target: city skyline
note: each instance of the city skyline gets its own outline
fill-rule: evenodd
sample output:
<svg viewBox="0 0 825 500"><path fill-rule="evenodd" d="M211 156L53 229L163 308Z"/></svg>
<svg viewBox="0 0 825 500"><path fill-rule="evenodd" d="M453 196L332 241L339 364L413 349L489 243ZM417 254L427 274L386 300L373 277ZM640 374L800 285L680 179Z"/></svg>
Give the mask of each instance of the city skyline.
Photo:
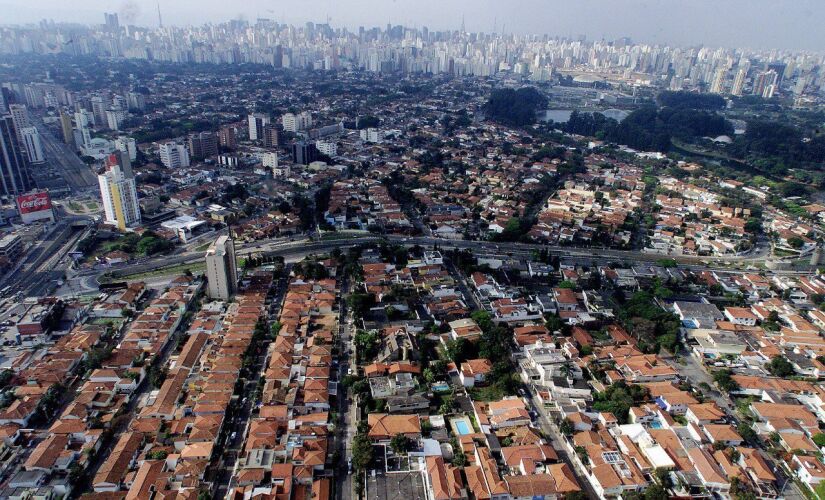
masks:
<svg viewBox="0 0 825 500"><path fill-rule="evenodd" d="M34 23L43 19L90 24L101 24L104 11L118 13L121 24L157 27L159 19L158 6L165 25L190 26L241 19L253 22L258 18L267 18L287 24L322 23L329 21L332 26L353 29L391 24L412 27L428 26L431 30L455 30L464 25L468 32L492 32L514 34L545 34L561 37L585 36L591 40L611 40L627 36L640 43L681 46L698 44L743 48L818 51L825 46L825 36L817 26L816 20L825 17L825 4L808 0L797 2L770 2L762 0L747 3L747 9L743 9L744 2L733 0L721 3L702 0L690 3L667 0L608 2L604 0L588 0L576 2L526 0L505 5L487 0L471 3L464 0L441 2L426 0L422 2L363 0L340 2L317 0L302 3L300 9L288 2L267 2L260 0L245 3L242 10L213 0L198 2L187 0L175 2L129 1L116 3L93 0L74 2L70 10L53 1L37 2L36 6L20 0L6 0L3 4L8 7L6 24Z"/></svg>

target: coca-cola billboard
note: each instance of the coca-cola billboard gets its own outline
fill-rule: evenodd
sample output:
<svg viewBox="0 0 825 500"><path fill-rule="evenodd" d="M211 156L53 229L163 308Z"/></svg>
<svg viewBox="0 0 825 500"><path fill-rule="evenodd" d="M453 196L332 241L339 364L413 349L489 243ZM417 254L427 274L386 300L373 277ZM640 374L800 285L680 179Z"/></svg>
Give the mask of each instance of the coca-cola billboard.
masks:
<svg viewBox="0 0 825 500"><path fill-rule="evenodd" d="M39 220L47 219L54 220L54 214L50 197L48 191L42 191L21 195L17 197L17 204L19 213L24 223L28 223Z"/></svg>
<svg viewBox="0 0 825 500"><path fill-rule="evenodd" d="M27 214L47 210L51 210L52 206L48 191L33 193L18 196L17 201L18 207L21 214Z"/></svg>

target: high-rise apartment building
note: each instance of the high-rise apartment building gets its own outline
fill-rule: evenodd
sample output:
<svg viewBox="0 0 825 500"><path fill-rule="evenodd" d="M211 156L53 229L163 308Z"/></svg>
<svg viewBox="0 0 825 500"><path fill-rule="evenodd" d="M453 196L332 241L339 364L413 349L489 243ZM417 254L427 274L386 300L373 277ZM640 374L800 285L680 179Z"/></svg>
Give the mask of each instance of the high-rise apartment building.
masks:
<svg viewBox="0 0 825 500"><path fill-rule="evenodd" d="M724 86L726 78L727 72L726 68L718 68L714 74L714 78L711 84L710 91L712 93L720 94L724 92Z"/></svg>
<svg viewBox="0 0 825 500"><path fill-rule="evenodd" d="M85 148L89 147L91 143L90 122L90 118L92 115L87 111L83 110L75 113L75 124L77 128L79 139L79 145Z"/></svg>
<svg viewBox="0 0 825 500"><path fill-rule="evenodd" d="M190 166L190 159L188 150L184 145L173 142L170 142L159 145L159 156L164 166L171 169L186 167Z"/></svg>
<svg viewBox="0 0 825 500"><path fill-rule="evenodd" d="M248 116L249 139L252 141L263 140L263 135L264 127L271 122L268 115L261 113L253 113Z"/></svg>
<svg viewBox="0 0 825 500"><path fill-rule="evenodd" d="M279 146L281 139L281 129L278 125L270 123L264 127L263 138L263 143L264 147L271 148L275 148Z"/></svg>
<svg viewBox="0 0 825 500"><path fill-rule="evenodd" d="M105 128L108 124L106 113L107 106L103 96L97 95L91 98L92 113L95 127L98 128Z"/></svg>
<svg viewBox="0 0 825 500"><path fill-rule="evenodd" d="M218 154L218 138L213 132L199 132L201 133L192 134L188 137L188 141L190 154L193 159L203 159L215 156Z"/></svg>
<svg viewBox="0 0 825 500"><path fill-rule="evenodd" d="M75 148L74 133L73 134L72 116L65 111L61 109L60 114L60 120L62 136L64 143L68 145L73 149Z"/></svg>
<svg viewBox="0 0 825 500"><path fill-rule="evenodd" d="M284 130L293 133L311 128L313 122L311 114L307 111L297 114L287 113L282 116L282 123Z"/></svg>
<svg viewBox="0 0 825 500"><path fill-rule="evenodd" d="M104 209L106 223L117 227L121 230L140 224L141 218L136 189L136 183L126 154L111 154L106 161L106 170L98 178Z"/></svg>
<svg viewBox="0 0 825 500"><path fill-rule="evenodd" d="M118 151L126 153L131 161L135 161L137 153L136 143L135 139L130 137L124 136L120 136L114 141L115 147Z"/></svg>
<svg viewBox="0 0 825 500"><path fill-rule="evenodd" d="M28 169L25 150L18 141L12 116L7 115L0 118L0 179L2 194L7 195L21 194L29 191L33 186Z"/></svg>
<svg viewBox="0 0 825 500"><path fill-rule="evenodd" d="M744 87L747 74L747 69L741 67L738 71L734 80L731 92L732 95L737 96L742 96L743 94Z"/></svg>
<svg viewBox="0 0 825 500"><path fill-rule="evenodd" d="M31 126L27 108L25 105L19 104L11 104L9 107L16 137L19 144L23 143L22 131L23 129Z"/></svg>
<svg viewBox="0 0 825 500"><path fill-rule="evenodd" d="M235 128L230 126L225 126L220 129L218 134L220 147L230 150L236 149L237 145L237 141L236 137Z"/></svg>
<svg viewBox="0 0 825 500"><path fill-rule="evenodd" d="M23 138L23 145L31 164L41 164L45 162L45 157L40 136L37 127L27 127L21 130L21 134Z"/></svg>
<svg viewBox="0 0 825 500"><path fill-rule="evenodd" d="M208 282L208 294L212 299L229 300L236 290L237 284L237 267L235 253L234 242L230 236L222 235L210 246L205 255L206 267L206 275Z"/></svg>

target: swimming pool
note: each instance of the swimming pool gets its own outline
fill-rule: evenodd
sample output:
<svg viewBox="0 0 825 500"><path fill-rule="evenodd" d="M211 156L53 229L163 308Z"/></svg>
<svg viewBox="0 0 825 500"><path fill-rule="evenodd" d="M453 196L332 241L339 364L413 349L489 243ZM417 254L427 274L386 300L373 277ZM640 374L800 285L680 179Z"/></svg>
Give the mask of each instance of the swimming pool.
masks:
<svg viewBox="0 0 825 500"><path fill-rule="evenodd" d="M471 434L471 430L470 430L466 421L462 420L455 420L454 423L456 429L460 435L464 435Z"/></svg>
<svg viewBox="0 0 825 500"><path fill-rule="evenodd" d="M436 392L446 392L450 391L450 387L448 384L444 383L436 383L431 386L433 391Z"/></svg>
<svg viewBox="0 0 825 500"><path fill-rule="evenodd" d="M650 424L650 428L653 429L662 429L663 427L659 419L653 419Z"/></svg>

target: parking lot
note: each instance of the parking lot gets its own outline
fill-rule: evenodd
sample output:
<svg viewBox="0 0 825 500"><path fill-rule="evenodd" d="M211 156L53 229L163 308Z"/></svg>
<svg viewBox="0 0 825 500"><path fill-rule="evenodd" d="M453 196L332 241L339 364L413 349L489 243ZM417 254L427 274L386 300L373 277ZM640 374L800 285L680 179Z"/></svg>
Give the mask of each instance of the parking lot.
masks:
<svg viewBox="0 0 825 500"><path fill-rule="evenodd" d="M426 495L421 472L391 473L388 474L378 471L373 478L372 472L368 473L366 500L385 500L392 499L415 500L426 500Z"/></svg>

